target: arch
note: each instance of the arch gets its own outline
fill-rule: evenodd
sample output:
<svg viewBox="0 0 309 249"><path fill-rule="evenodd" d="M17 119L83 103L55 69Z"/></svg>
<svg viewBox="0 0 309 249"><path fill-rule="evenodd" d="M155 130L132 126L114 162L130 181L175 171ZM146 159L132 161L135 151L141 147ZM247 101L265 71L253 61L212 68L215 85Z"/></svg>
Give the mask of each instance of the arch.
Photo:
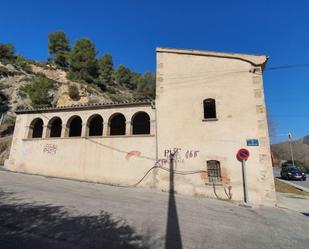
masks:
<svg viewBox="0 0 309 249"><path fill-rule="evenodd" d="M209 182L221 182L222 180L221 173L221 169L220 162L216 160L208 160L207 163L207 170L208 178Z"/></svg>
<svg viewBox="0 0 309 249"><path fill-rule="evenodd" d="M126 120L124 115L120 113L116 113L111 116L108 123L109 125L109 133L111 136L116 135L125 135L126 133Z"/></svg>
<svg viewBox="0 0 309 249"><path fill-rule="evenodd" d="M82 128L82 120L79 116L75 115L70 118L67 123L68 132L68 136L71 137L76 137L81 136Z"/></svg>
<svg viewBox="0 0 309 249"><path fill-rule="evenodd" d="M215 99L209 98L205 99L203 101L204 116L204 119L213 119L217 118L216 111L216 103Z"/></svg>
<svg viewBox="0 0 309 249"><path fill-rule="evenodd" d="M142 134L150 134L150 119L149 115L145 112L139 112L133 115L131 123L132 125L132 133L133 135Z"/></svg>
<svg viewBox="0 0 309 249"><path fill-rule="evenodd" d="M48 129L49 137L61 137L62 127L62 121L60 117L54 117L49 121L48 125Z"/></svg>
<svg viewBox="0 0 309 249"><path fill-rule="evenodd" d="M103 120L102 116L98 114L95 114L90 117L89 118L87 122L88 135L91 136L102 136L103 134Z"/></svg>
<svg viewBox="0 0 309 249"><path fill-rule="evenodd" d="M30 124L28 136L30 138L42 138L43 132L43 127L44 123L42 119L41 118L37 118L33 120L32 121Z"/></svg>

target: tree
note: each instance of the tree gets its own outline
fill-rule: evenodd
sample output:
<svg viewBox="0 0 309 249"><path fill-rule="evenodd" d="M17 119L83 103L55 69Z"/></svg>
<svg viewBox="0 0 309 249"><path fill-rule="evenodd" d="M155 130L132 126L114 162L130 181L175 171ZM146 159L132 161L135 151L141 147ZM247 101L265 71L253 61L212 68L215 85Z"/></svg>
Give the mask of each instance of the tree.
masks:
<svg viewBox="0 0 309 249"><path fill-rule="evenodd" d="M32 106L35 107L46 107L51 106L52 98L52 97L49 92L53 87L53 81L43 76L37 76L37 77L33 79L30 83L22 87L21 88L22 91L26 92L29 96L32 102Z"/></svg>
<svg viewBox="0 0 309 249"><path fill-rule="evenodd" d="M6 62L9 62L15 59L15 50L13 44L9 43L8 44L4 44L0 43L0 60L2 60Z"/></svg>
<svg viewBox="0 0 309 249"><path fill-rule="evenodd" d="M73 80L82 80L86 82L91 83L97 76L97 65L96 56L97 52L94 45L92 41L86 38L84 38L77 41L76 42L70 54L69 60L70 68L68 77Z"/></svg>
<svg viewBox="0 0 309 249"><path fill-rule="evenodd" d="M106 53L98 59L98 66L99 84L105 84L103 85L111 84L114 70L113 65L112 55L108 53Z"/></svg>
<svg viewBox="0 0 309 249"><path fill-rule="evenodd" d="M130 89L132 89L131 82L131 73L130 69L122 65L119 65L119 66L116 73L116 80L118 84L126 87Z"/></svg>
<svg viewBox="0 0 309 249"><path fill-rule="evenodd" d="M68 67L68 60L70 48L69 40L64 31L55 31L57 32L50 33L48 36L48 50L52 57L52 60L58 65L62 67Z"/></svg>
<svg viewBox="0 0 309 249"><path fill-rule="evenodd" d="M156 74L151 72L146 72L143 76L144 82L146 87L145 88L146 94L150 97L154 99L155 98L156 86Z"/></svg>

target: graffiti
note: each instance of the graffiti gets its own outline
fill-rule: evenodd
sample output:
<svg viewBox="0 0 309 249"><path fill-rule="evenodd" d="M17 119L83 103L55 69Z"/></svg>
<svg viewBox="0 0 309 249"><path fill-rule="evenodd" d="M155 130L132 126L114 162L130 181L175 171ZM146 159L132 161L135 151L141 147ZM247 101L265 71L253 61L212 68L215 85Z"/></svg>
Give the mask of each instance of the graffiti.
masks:
<svg viewBox="0 0 309 249"><path fill-rule="evenodd" d="M43 149L43 153L46 153L51 155L55 155L57 151L57 145L53 144L46 144Z"/></svg>
<svg viewBox="0 0 309 249"><path fill-rule="evenodd" d="M137 156L137 157L141 155L141 152L136 150L134 150L129 152L128 152L126 156L125 157L126 160L129 160L131 157L136 156Z"/></svg>
<svg viewBox="0 0 309 249"><path fill-rule="evenodd" d="M182 153L181 154L182 150L181 148L173 148L171 149L165 149L164 152L164 158L159 159L159 161L158 162L163 165L168 163L170 160L172 156L175 163L182 163L186 160L196 158L200 155L197 153L201 152L199 150L195 150L189 149Z"/></svg>
<svg viewBox="0 0 309 249"><path fill-rule="evenodd" d="M185 154L186 159L195 158L198 156L199 151L197 150L187 150Z"/></svg>

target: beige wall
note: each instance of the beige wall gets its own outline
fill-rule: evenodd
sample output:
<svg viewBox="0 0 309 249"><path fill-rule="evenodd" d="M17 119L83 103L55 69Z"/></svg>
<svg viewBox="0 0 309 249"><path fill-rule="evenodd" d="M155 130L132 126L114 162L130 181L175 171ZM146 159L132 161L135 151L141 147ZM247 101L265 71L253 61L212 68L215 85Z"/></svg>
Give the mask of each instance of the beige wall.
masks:
<svg viewBox="0 0 309 249"><path fill-rule="evenodd" d="M163 49L159 49L157 53L157 95L156 99L159 158L165 158L164 151L175 148L180 148L176 165L176 170L181 171L206 170L206 160L218 160L221 164L223 182L215 186L208 182L207 173L198 173L185 175L175 174L175 186L176 192L188 194L215 197L227 199L228 188L231 188L232 200L243 201L241 164L236 158L236 153L238 149L243 147L249 149L251 156L247 163L247 167L249 191L249 202L260 204L273 204L275 198L270 153L261 71L251 72L253 68L252 64L244 60L214 56L185 54ZM218 121L203 121L203 101L206 97L216 99L217 115ZM168 189L168 172L158 171L157 180L162 189ZM261 146L253 147L246 147L246 139L258 138ZM256 57L252 56L252 60L261 59L262 56ZM169 168L168 163L164 165Z"/></svg>
<svg viewBox="0 0 309 249"><path fill-rule="evenodd" d="M273 205L275 198L274 186L271 163L261 67L266 60L266 56L257 56L163 49L157 49L157 75L156 110L151 105L100 107L90 110L81 109L38 113L17 114L16 124L9 162L9 170L122 185L131 185L141 179L149 169L153 167L157 158L164 169L154 169L139 185L155 187L168 192L170 178L168 156L165 151L179 149L175 163L175 189L177 193L243 201L241 164L236 158L236 150L243 147L249 149L251 155L247 163L249 194L249 203ZM30 122L37 117L43 118L45 127L43 133L48 134L46 125L51 118L59 115L64 125L74 115L80 115L83 123L83 136L71 138L63 137L67 132L63 124L62 138L59 138L27 139ZM130 124L133 115L140 110L149 113L151 121L151 135L131 135ZM127 121L126 136L108 136L108 121L110 116L118 112L124 114ZM94 114L100 114L104 120L104 136L88 138L86 132L87 119ZM220 160L222 181L214 185L209 182L206 164L207 160ZM216 99L217 120L203 120L203 101L206 97ZM260 147L246 147L246 139L259 139Z"/></svg>
<svg viewBox="0 0 309 249"><path fill-rule="evenodd" d="M137 107L110 108L106 109L69 111L40 113L22 114L17 115L16 124L10 156L9 165L10 170L53 176L124 185L128 185L136 183L155 163L155 138L154 111L150 105L149 106ZM39 138L29 139L28 134L29 126L32 120L38 117L43 119L45 127L51 118L57 116L61 118L64 128L68 119L74 115L78 115L82 118L84 130L88 118L94 114L100 114L104 120L104 128L105 135L97 137L85 137ZM148 113L150 117L152 129L150 135L130 135L131 119L133 115L140 111L144 111ZM108 136L107 131L107 123L110 116L118 112L125 115L127 122L127 136ZM150 174L142 184L152 186L152 175Z"/></svg>

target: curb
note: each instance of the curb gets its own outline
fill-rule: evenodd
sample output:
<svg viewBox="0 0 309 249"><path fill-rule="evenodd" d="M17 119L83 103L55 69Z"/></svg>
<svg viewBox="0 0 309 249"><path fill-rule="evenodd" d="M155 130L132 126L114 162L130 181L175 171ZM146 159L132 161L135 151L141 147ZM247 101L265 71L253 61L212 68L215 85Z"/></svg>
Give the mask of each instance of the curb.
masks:
<svg viewBox="0 0 309 249"><path fill-rule="evenodd" d="M280 181L290 185L302 191L309 193L309 188L303 187L298 185L285 180L281 179L277 177L275 178Z"/></svg>

